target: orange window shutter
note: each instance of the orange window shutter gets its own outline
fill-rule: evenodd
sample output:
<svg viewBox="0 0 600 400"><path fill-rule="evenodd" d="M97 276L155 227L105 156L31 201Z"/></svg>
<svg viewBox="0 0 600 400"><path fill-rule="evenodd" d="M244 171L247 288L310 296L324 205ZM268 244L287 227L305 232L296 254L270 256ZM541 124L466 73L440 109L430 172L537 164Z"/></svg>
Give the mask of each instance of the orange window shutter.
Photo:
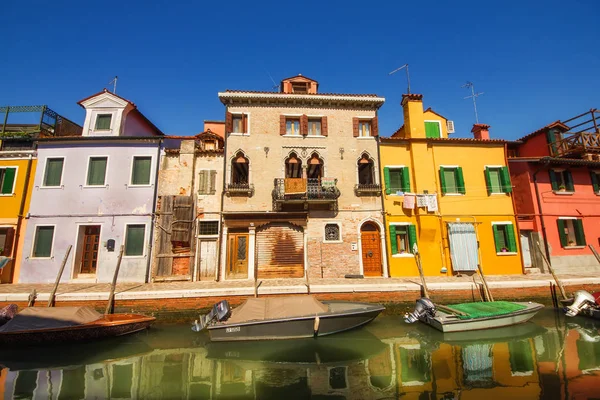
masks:
<svg viewBox="0 0 600 400"><path fill-rule="evenodd" d="M354 117L353 120L353 137L359 137L359 122L358 118Z"/></svg>
<svg viewBox="0 0 600 400"><path fill-rule="evenodd" d="M286 118L284 115L280 115L280 135L285 135L286 133Z"/></svg>
<svg viewBox="0 0 600 400"><path fill-rule="evenodd" d="M373 118L371 122L371 135L375 137L378 136L378 118L377 116Z"/></svg>
<svg viewBox="0 0 600 400"><path fill-rule="evenodd" d="M302 115L300 119L300 131L301 135L306 136L308 133L308 119L307 115Z"/></svg>
<svg viewBox="0 0 600 400"><path fill-rule="evenodd" d="M246 133L248 132L247 125L247 114L242 114L242 130L245 134Z"/></svg>
<svg viewBox="0 0 600 400"><path fill-rule="evenodd" d="M328 129L327 118L325 115L323 118L322 116L321 127L321 132L322 136L328 136Z"/></svg>

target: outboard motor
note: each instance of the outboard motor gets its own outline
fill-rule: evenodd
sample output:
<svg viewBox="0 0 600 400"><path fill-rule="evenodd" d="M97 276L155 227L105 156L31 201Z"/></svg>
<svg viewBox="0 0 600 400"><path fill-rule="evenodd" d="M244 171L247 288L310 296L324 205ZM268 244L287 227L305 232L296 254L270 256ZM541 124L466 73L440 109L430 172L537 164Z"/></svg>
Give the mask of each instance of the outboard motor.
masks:
<svg viewBox="0 0 600 400"><path fill-rule="evenodd" d="M588 308L592 305L596 305L596 299L588 292L583 290L579 290L574 293L574 298L573 303L565 308L566 315L570 317L574 317L582 311Z"/></svg>
<svg viewBox="0 0 600 400"><path fill-rule="evenodd" d="M200 320L195 320L192 330L198 332L204 329L214 321L220 322L225 321L231 316L231 309L228 302L226 300L222 300L214 305L211 311L207 314L203 316L200 316Z"/></svg>
<svg viewBox="0 0 600 400"><path fill-rule="evenodd" d="M417 300L415 310L411 313L405 314L404 322L409 323L413 323L419 320L420 317L427 315L431 317L435 317L436 309L435 304L429 299L424 297Z"/></svg>

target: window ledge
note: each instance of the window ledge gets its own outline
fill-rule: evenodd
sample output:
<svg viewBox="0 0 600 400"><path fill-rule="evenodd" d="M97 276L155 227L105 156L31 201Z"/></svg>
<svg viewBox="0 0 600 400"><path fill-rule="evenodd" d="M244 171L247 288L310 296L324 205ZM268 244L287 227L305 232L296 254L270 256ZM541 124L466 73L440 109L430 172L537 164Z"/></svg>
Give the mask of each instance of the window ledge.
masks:
<svg viewBox="0 0 600 400"><path fill-rule="evenodd" d="M234 132L230 132L229 135L234 136L250 136L250 134L248 133L242 133Z"/></svg>
<svg viewBox="0 0 600 400"><path fill-rule="evenodd" d="M10 194L0 194L0 197L8 197L13 196L16 194L12 193Z"/></svg>
<svg viewBox="0 0 600 400"><path fill-rule="evenodd" d="M56 186L39 186L39 189L64 189L64 185L60 184L62 185Z"/></svg>
<svg viewBox="0 0 600 400"><path fill-rule="evenodd" d="M518 253L516 252L497 252L496 254L499 256L505 256L518 255Z"/></svg>
<svg viewBox="0 0 600 400"><path fill-rule="evenodd" d="M279 135L282 137L287 137L298 138L302 138L306 136L302 135L299 134L297 135L290 134L287 134L283 135Z"/></svg>
<svg viewBox="0 0 600 400"><path fill-rule="evenodd" d="M309 134L304 137L309 138L326 138L329 136L319 135L311 135Z"/></svg>
<svg viewBox="0 0 600 400"><path fill-rule="evenodd" d="M344 241L342 240L325 240L322 242L328 244L333 243L344 243Z"/></svg>
<svg viewBox="0 0 600 400"><path fill-rule="evenodd" d="M495 192L490 194L491 195L506 195L510 193L505 192Z"/></svg>
<svg viewBox="0 0 600 400"><path fill-rule="evenodd" d="M392 258L413 258L414 256L414 254L410 253L404 253L400 254L394 254L393 253Z"/></svg>
<svg viewBox="0 0 600 400"><path fill-rule="evenodd" d="M153 184L146 184L140 185L128 184L125 186L132 188L148 188L153 186Z"/></svg>
<svg viewBox="0 0 600 400"><path fill-rule="evenodd" d="M584 249L587 247L584 245L576 245L574 246L567 246L562 248L566 250L579 249Z"/></svg>
<svg viewBox="0 0 600 400"><path fill-rule="evenodd" d="M34 256L28 258L31 260L53 260L54 258L54 256L48 257L32 257Z"/></svg>
<svg viewBox="0 0 600 400"><path fill-rule="evenodd" d="M147 257L144 255L128 255L130 256L123 255L122 258L125 259L125 258L130 259L141 259Z"/></svg>
<svg viewBox="0 0 600 400"><path fill-rule="evenodd" d="M361 137L360 136L355 139L363 140L376 139L374 138L376 137L372 136Z"/></svg>
<svg viewBox="0 0 600 400"><path fill-rule="evenodd" d="M576 192L572 191L553 191L554 194L559 195L572 195Z"/></svg>
<svg viewBox="0 0 600 400"><path fill-rule="evenodd" d="M443 194L443 196L464 196L464 194L460 193L447 193Z"/></svg>
<svg viewBox="0 0 600 400"><path fill-rule="evenodd" d="M83 188L108 188L109 185L82 185Z"/></svg>

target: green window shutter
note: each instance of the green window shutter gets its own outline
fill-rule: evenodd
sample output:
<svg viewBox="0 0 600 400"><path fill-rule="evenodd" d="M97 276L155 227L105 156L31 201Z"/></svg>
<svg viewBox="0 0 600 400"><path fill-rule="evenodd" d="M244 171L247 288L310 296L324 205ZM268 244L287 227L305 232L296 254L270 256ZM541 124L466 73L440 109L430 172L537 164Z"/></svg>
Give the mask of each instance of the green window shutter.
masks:
<svg viewBox="0 0 600 400"><path fill-rule="evenodd" d="M514 230L514 226L511 224L509 225L505 225L506 234L508 249L511 252L517 252L517 247L515 234Z"/></svg>
<svg viewBox="0 0 600 400"><path fill-rule="evenodd" d="M600 187L599 174L595 172L591 172L590 174L593 188L594 193L599 193L600 191Z"/></svg>
<svg viewBox="0 0 600 400"><path fill-rule="evenodd" d="M574 220L574 225L576 240L577 245L580 246L584 246L586 245L585 234L583 228L582 220L580 219L576 219L578 220Z"/></svg>
<svg viewBox="0 0 600 400"><path fill-rule="evenodd" d="M391 250L391 254L396 254L398 253L398 249L396 233L396 228L393 224L389 226L390 238Z"/></svg>
<svg viewBox="0 0 600 400"><path fill-rule="evenodd" d="M417 239L416 226L414 225L409 225L408 228L409 243L410 249L408 249L408 253L413 253L413 248L416 243L417 245Z"/></svg>
<svg viewBox="0 0 600 400"><path fill-rule="evenodd" d="M491 195L492 191L492 184L491 180L490 171L489 167L485 167L485 174L486 184L488 196Z"/></svg>
<svg viewBox="0 0 600 400"><path fill-rule="evenodd" d="M549 176L551 184L552 190L555 191L559 190L559 186L558 181L556 176L556 172L553 170L549 170Z"/></svg>
<svg viewBox="0 0 600 400"><path fill-rule="evenodd" d="M0 177L2 182L2 186L0 189L0 194L13 194L13 190L15 177L16 173L16 168L6 168L5 167L3 177L0 173Z"/></svg>
<svg viewBox="0 0 600 400"><path fill-rule="evenodd" d="M390 172L388 167L385 167L384 170L384 175L385 193L387 194L391 194L390 179Z"/></svg>
<svg viewBox="0 0 600 400"><path fill-rule="evenodd" d="M87 185L93 186L96 185L96 186L101 185L99 186L105 185L105 181L107 162L107 157L91 157L89 161L87 183Z"/></svg>
<svg viewBox="0 0 600 400"><path fill-rule="evenodd" d="M125 255L130 256L137 256L145 254L144 253L145 225L128 225L126 230L125 247L124 251Z"/></svg>
<svg viewBox="0 0 600 400"><path fill-rule="evenodd" d="M404 167L402 170L402 191L405 192L410 192L411 188L410 182L410 178L409 167Z"/></svg>
<svg viewBox="0 0 600 400"><path fill-rule="evenodd" d="M53 159L48 159L46 163L46 167L44 179L44 186L55 187L61 185L61 181L64 162L64 159L60 158Z"/></svg>
<svg viewBox="0 0 600 400"><path fill-rule="evenodd" d="M547 137L547 143L550 145L551 153L550 155L555 155L555 154L557 151L556 141L556 137L554 132L553 130L549 130L546 135Z"/></svg>
<svg viewBox="0 0 600 400"><path fill-rule="evenodd" d="M564 171L565 183L565 187L567 191L571 191L572 192L574 191L574 187L572 175L570 171Z"/></svg>
<svg viewBox="0 0 600 400"><path fill-rule="evenodd" d="M557 223L559 234L561 245L563 248L568 246L568 238L566 233L565 232L565 221L561 219L557 219Z"/></svg>
<svg viewBox="0 0 600 400"><path fill-rule="evenodd" d="M133 165L132 178L132 185L150 185L151 165L152 157L134 157Z"/></svg>
<svg viewBox="0 0 600 400"><path fill-rule="evenodd" d="M425 122L425 126L426 138L439 138L441 137L440 130L440 124L436 122Z"/></svg>
<svg viewBox="0 0 600 400"><path fill-rule="evenodd" d="M466 191L462 167L458 167L456 170L456 174L457 174L456 178L457 180L458 192L462 194L466 194Z"/></svg>
<svg viewBox="0 0 600 400"><path fill-rule="evenodd" d="M446 183L444 173L444 167L440 167L439 173L440 177L440 182L442 194L445 194L447 190L446 187Z"/></svg>
<svg viewBox="0 0 600 400"><path fill-rule="evenodd" d="M203 170L199 172L198 185L199 191L198 189L198 194L208 194L207 186L208 178L207 173L208 175L208 171L204 170Z"/></svg>
<svg viewBox="0 0 600 400"><path fill-rule="evenodd" d="M495 245L496 251L497 253L501 252L502 248L504 244L504 234L502 230L500 230L498 225L492 225L494 239L495 241Z"/></svg>
<svg viewBox="0 0 600 400"><path fill-rule="evenodd" d="M209 194L210 194L214 195L216 192L216 177L217 171L215 170L211 170L210 173L210 187Z"/></svg>
<svg viewBox="0 0 600 400"><path fill-rule="evenodd" d="M503 191L505 193L511 193L512 191L512 186L508 167L504 166L502 166L500 174Z"/></svg>
<svg viewBox="0 0 600 400"><path fill-rule="evenodd" d="M51 257L52 244L54 231L54 226L37 226L36 230L34 242L33 257Z"/></svg>

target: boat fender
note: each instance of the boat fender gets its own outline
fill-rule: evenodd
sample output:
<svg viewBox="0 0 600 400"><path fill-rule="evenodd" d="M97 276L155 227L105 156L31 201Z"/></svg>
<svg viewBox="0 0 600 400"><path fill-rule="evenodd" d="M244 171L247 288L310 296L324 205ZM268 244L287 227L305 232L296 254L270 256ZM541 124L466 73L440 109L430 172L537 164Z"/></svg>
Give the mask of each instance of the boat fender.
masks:
<svg viewBox="0 0 600 400"><path fill-rule="evenodd" d="M314 326L314 336L316 337L318 334L319 327L320 323L320 319L319 316L317 316L315 317Z"/></svg>

